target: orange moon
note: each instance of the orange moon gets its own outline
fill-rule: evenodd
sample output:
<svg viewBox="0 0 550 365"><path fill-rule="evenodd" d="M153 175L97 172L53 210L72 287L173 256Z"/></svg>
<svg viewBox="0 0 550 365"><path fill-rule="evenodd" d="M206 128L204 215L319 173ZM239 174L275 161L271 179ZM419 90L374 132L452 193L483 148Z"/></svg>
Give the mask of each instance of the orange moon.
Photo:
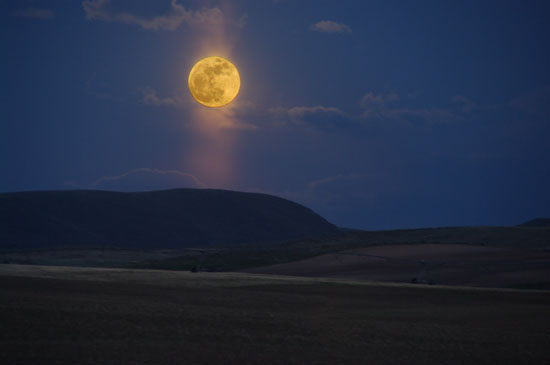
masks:
<svg viewBox="0 0 550 365"><path fill-rule="evenodd" d="M189 74L188 83L189 89L194 99L202 105L213 108L221 107L230 103L235 99L240 89L240 75L235 65L228 60L224 58L216 56L212 56L200 60L194 65Z"/></svg>

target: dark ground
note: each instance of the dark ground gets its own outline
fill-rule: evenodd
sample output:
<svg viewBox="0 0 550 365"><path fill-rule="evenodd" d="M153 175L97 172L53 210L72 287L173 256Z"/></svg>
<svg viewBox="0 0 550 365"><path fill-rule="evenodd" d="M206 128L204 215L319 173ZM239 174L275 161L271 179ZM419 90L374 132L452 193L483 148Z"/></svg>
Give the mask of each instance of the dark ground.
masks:
<svg viewBox="0 0 550 365"><path fill-rule="evenodd" d="M271 364L335 364L346 363L369 364L541 364L550 362L550 292L437 287L262 276L231 273L199 273L64 268L0 265L0 364L189 364L193 363L238 364L256 363Z"/></svg>

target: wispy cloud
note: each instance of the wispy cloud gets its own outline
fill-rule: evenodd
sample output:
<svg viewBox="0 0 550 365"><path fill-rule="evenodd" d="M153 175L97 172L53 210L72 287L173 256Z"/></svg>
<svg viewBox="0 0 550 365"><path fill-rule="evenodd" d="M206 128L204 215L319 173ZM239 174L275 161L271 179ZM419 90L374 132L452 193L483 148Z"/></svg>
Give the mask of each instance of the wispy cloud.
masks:
<svg viewBox="0 0 550 365"><path fill-rule="evenodd" d="M305 192L307 193L311 193L320 188L329 184L348 181L353 181L363 179L369 175L363 174L352 173L352 174L343 175L343 174L318 179L311 181L307 184Z"/></svg>
<svg viewBox="0 0 550 365"><path fill-rule="evenodd" d="M181 104L182 100L178 98L174 97L160 97L155 89L150 87L146 87L141 90L142 94L142 100L143 104L153 106L176 106Z"/></svg>
<svg viewBox="0 0 550 365"><path fill-rule="evenodd" d="M148 18L136 15L129 12L116 12L111 9L111 0L83 0L82 4L87 19L94 20L99 20L107 22L114 22L137 25L144 29L157 31L160 30L175 30L182 24L187 24L192 25L209 23L214 24L220 24L223 20L223 15L220 9L216 7L212 8L204 8L194 11L188 10L176 0L171 0L169 13Z"/></svg>
<svg viewBox="0 0 550 365"><path fill-rule="evenodd" d="M335 116L343 116L344 114L340 109L335 107L313 106L297 106L289 109L287 112L291 119L296 120L294 121L299 121L303 120L307 116L312 115L329 114Z"/></svg>
<svg viewBox="0 0 550 365"><path fill-rule="evenodd" d="M294 201L316 208L322 208L333 203L359 199L372 201L396 192L402 189L394 182L392 182L390 176L385 173L349 173L347 174L339 174L316 179L310 181L300 188L281 191L282 190L275 190L256 188L243 188L244 191L257 192L279 196Z"/></svg>
<svg viewBox="0 0 550 365"><path fill-rule="evenodd" d="M148 189L163 186L163 182L155 181L154 184L151 184L150 178L156 178L160 177L169 179L168 183L172 184L172 187L179 187L183 184L202 188L207 186L193 174L177 170L166 170L151 168L139 168L125 172L119 175L100 177L88 186L90 188L95 188L108 187L125 180L130 180L138 176L145 177L146 181L132 182L134 189L139 190L143 187ZM169 180L175 178L175 181Z"/></svg>
<svg viewBox="0 0 550 365"><path fill-rule="evenodd" d="M462 95L455 95L452 100L455 105L457 105L460 110L465 113L468 113L473 111L478 107L477 104L470 99Z"/></svg>
<svg viewBox="0 0 550 365"><path fill-rule="evenodd" d="M269 109L269 113L274 117L280 119L289 119L293 122L298 123L304 122L307 118L314 117L345 117L346 115L343 111L338 108L334 107L316 106L297 106L289 108L277 107Z"/></svg>
<svg viewBox="0 0 550 365"><path fill-rule="evenodd" d="M374 106L386 105L387 104L394 101L399 100L399 96L395 92L391 92L384 95L377 95L372 92L368 92L361 98L360 105L363 107L368 108Z"/></svg>
<svg viewBox="0 0 550 365"><path fill-rule="evenodd" d="M40 19L49 19L54 18L55 15L53 11L48 9L31 7L26 7L28 8L21 8L14 11L13 15L21 17Z"/></svg>
<svg viewBox="0 0 550 365"><path fill-rule="evenodd" d="M348 25L329 20L323 20L311 25L309 30L316 31L326 33L351 33L352 31Z"/></svg>
<svg viewBox="0 0 550 365"><path fill-rule="evenodd" d="M400 99L396 93L392 92L383 95L370 92L361 97L360 105L364 109L361 118L367 120L393 120L410 122L415 120L419 120L432 123L456 121L461 118L451 110L443 108L427 107L415 108L394 106L394 103Z"/></svg>
<svg viewBox="0 0 550 365"><path fill-rule="evenodd" d="M383 94L374 94L373 92L369 92L364 94L360 101L360 105L363 109L362 118L367 119L388 119L392 117L391 115L394 110L391 108L390 104L397 100L399 100L399 96L393 92L382 95Z"/></svg>
<svg viewBox="0 0 550 365"><path fill-rule="evenodd" d="M401 99L397 93L392 91L381 94L370 92L363 95L359 101L360 113L348 113L337 107L318 106L296 106L288 108L280 107L268 108L268 117L273 121L273 125L278 126L307 125L315 128L326 129L372 126L374 122L396 122L403 125L419 125L449 123L465 119L463 110L476 110L481 108L466 98L455 99L455 107L446 108L440 107L400 105L409 102L400 103Z"/></svg>

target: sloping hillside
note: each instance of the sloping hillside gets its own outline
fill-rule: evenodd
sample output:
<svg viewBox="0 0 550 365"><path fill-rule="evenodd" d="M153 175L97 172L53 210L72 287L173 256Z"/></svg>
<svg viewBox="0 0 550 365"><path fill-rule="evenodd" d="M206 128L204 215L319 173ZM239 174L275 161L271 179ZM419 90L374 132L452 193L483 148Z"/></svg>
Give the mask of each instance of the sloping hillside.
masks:
<svg viewBox="0 0 550 365"><path fill-rule="evenodd" d="M69 246L110 246L140 248L180 248L194 246L268 242L316 236L337 232L337 228L309 209L293 202L270 195L206 189L178 189L172 190L132 193L100 191L43 191L0 194L0 248L31 248Z"/></svg>
<svg viewBox="0 0 550 365"><path fill-rule="evenodd" d="M355 280L368 280L375 281L433 283L445 285L455 285L485 287L506 287L532 289L550 289L550 252L541 250L517 249L461 244L431 243L427 244L397 244L375 245L369 247L330 253L296 261L242 270L253 273L313 277L324 277Z"/></svg>
<svg viewBox="0 0 550 365"><path fill-rule="evenodd" d="M546 228L550 227L550 218L537 218L523 223L518 226L525 227L546 227Z"/></svg>

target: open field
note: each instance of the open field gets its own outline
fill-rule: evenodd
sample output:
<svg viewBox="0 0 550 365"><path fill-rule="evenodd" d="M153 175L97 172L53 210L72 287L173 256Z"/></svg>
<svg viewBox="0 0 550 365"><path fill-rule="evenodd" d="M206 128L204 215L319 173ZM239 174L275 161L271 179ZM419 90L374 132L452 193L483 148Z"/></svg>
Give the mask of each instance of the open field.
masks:
<svg viewBox="0 0 550 365"><path fill-rule="evenodd" d="M176 270L189 270L201 260L206 269L217 271L230 271L289 262L340 251L384 245L437 244L456 244L530 250L550 250L550 227L519 227L452 227L381 231L346 230L339 233L297 240L224 246L200 245L189 247L184 243L181 248L166 249L159 244L158 248L119 247L114 243L97 246L84 245L75 243L64 246L55 246L38 248L18 246L6 241L0 252L0 263L96 267L127 267Z"/></svg>
<svg viewBox="0 0 550 365"><path fill-rule="evenodd" d="M76 266L85 267L125 267L138 264L142 262L161 261L177 257L181 259L193 258L195 261L199 253L192 250L178 249L165 249L151 250L141 249L101 248L95 248L49 248L0 251L0 263L8 263L28 265Z"/></svg>
<svg viewBox="0 0 550 365"><path fill-rule="evenodd" d="M545 291L528 291L394 284L234 273L197 273L166 271L55 267L48 266L0 265L0 362L4 364L88 364L95 363L118 364L248 363L281 364L328 363L415 364L541 364L550 361L550 293Z"/></svg>
<svg viewBox="0 0 550 365"><path fill-rule="evenodd" d="M243 270L247 272L269 274L371 280L377 281L410 282L414 279L446 285L550 289L550 251L453 244L389 244L336 252L296 261Z"/></svg>
<svg viewBox="0 0 550 365"><path fill-rule="evenodd" d="M452 285L536 289L550 289L550 250L544 247L532 248L505 247L454 243L386 243L376 244L343 235L318 240L286 242L264 246L213 247L189 249L161 249L157 250L102 248L81 248L16 250L0 252L0 262L14 264L93 267L108 267L191 271L193 268L211 272L235 271L295 276L324 277L409 283L414 278L439 284Z"/></svg>

